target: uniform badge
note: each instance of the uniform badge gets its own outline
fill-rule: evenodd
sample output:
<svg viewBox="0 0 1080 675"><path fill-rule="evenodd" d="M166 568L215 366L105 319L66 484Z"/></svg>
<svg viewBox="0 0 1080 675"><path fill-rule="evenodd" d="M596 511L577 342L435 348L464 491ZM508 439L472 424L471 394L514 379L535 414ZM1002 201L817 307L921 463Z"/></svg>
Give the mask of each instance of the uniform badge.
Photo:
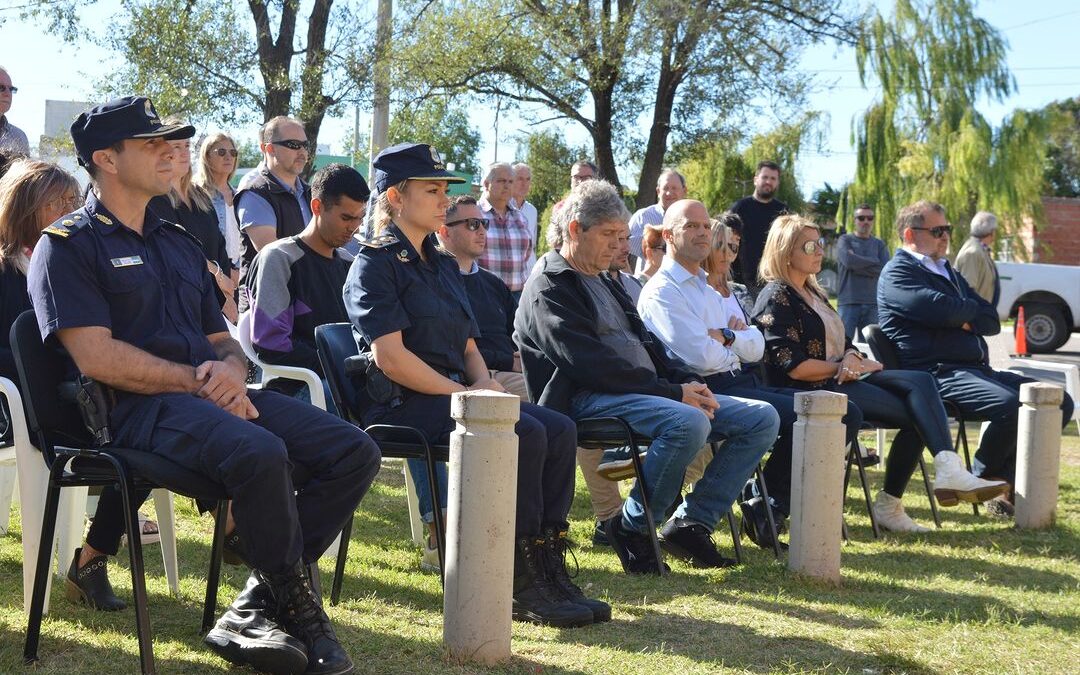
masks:
<svg viewBox="0 0 1080 675"><path fill-rule="evenodd" d="M143 263L140 256L132 256L116 258L112 258L110 261L114 268L119 268L131 266L142 265Z"/></svg>
<svg viewBox="0 0 1080 675"><path fill-rule="evenodd" d="M107 225L112 225L114 224L112 220L106 216L100 213L96 213L95 218L101 222Z"/></svg>
<svg viewBox="0 0 1080 675"><path fill-rule="evenodd" d="M431 157L434 164L434 168L440 170L444 169L444 165L437 151L433 146L429 146Z"/></svg>
<svg viewBox="0 0 1080 675"><path fill-rule="evenodd" d="M402 249L397 253L397 258L400 262L405 263L409 262L409 255L406 250Z"/></svg>
<svg viewBox="0 0 1080 675"><path fill-rule="evenodd" d="M73 225L75 221L71 219L64 219L61 224L64 225Z"/></svg>
<svg viewBox="0 0 1080 675"><path fill-rule="evenodd" d="M144 104L144 111L147 117L152 122L156 123L158 120L158 116L152 105L151 101L149 99L145 99Z"/></svg>
<svg viewBox="0 0 1080 675"><path fill-rule="evenodd" d="M43 233L56 236L63 238L67 238L71 234L69 230L63 227L54 224L47 227L43 230Z"/></svg>

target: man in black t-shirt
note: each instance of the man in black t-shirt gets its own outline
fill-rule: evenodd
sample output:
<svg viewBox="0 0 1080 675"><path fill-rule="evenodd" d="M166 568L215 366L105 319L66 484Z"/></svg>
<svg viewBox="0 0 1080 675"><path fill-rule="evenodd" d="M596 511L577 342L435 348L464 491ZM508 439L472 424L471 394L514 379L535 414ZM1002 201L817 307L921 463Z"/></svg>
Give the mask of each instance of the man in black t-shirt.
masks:
<svg viewBox="0 0 1080 675"><path fill-rule="evenodd" d="M763 160L757 164L754 180L754 192L752 196L743 198L734 203L730 210L738 215L742 221L741 250L737 263L732 270L735 281L745 284L754 297L760 288L757 271L769 229L774 219L787 212L787 205L773 198L780 185L780 166L773 161Z"/></svg>

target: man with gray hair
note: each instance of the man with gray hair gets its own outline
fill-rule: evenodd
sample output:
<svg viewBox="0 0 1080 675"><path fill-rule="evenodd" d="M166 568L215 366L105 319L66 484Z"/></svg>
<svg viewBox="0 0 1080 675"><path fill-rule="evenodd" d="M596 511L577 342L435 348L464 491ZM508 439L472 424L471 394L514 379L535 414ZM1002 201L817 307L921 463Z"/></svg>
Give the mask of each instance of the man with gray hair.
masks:
<svg viewBox="0 0 1080 675"><path fill-rule="evenodd" d="M642 242L645 225L660 226L663 221L665 211L674 203L686 197L687 189L685 178L675 169L669 167L663 169L658 178L656 188L657 202L634 213L629 222L630 238L631 265L636 273L640 273L644 270L645 266L642 256Z"/></svg>
<svg viewBox="0 0 1080 675"><path fill-rule="evenodd" d="M27 137L23 131L11 123L6 116L11 107L14 96L19 89L13 85L11 78L7 70L0 66L0 151L6 155L29 155L29 145Z"/></svg>
<svg viewBox="0 0 1080 675"><path fill-rule="evenodd" d="M519 298L524 284L535 261L535 226L528 225L520 210L512 203L512 191L514 180L514 173L510 164L498 162L489 165L483 179L483 194L477 202L488 224L486 249L477 261L479 265L497 275L510 290L515 300Z"/></svg>
<svg viewBox="0 0 1080 675"><path fill-rule="evenodd" d="M525 287L515 321L515 333L530 399L579 420L594 417L620 417L641 437L651 438L644 465L648 502L660 514L675 502L686 467L707 441L726 437L725 450L714 460L662 530L667 551L700 567L727 567L735 562L719 554L709 535L777 434L779 418L771 406L713 394L700 378L677 359L669 357L644 326L625 290L602 272L609 269L630 215L614 186L598 179L579 184L571 193L557 217L563 246L544 255ZM650 541L640 484L634 487L622 508L603 525L625 571L632 574L658 573L659 562Z"/></svg>
<svg viewBox="0 0 1080 675"><path fill-rule="evenodd" d="M512 165L513 173L513 180L512 197L514 206L520 210L522 215L533 231L539 235L538 220L538 213L536 207L526 199L531 189L532 179L531 167L524 163L519 162Z"/></svg>
<svg viewBox="0 0 1080 675"><path fill-rule="evenodd" d="M973 217L970 227L970 236L961 248L956 258L955 268L976 292L996 308L1000 293L1000 283L992 255L992 251L998 222L995 214L985 211L980 211Z"/></svg>

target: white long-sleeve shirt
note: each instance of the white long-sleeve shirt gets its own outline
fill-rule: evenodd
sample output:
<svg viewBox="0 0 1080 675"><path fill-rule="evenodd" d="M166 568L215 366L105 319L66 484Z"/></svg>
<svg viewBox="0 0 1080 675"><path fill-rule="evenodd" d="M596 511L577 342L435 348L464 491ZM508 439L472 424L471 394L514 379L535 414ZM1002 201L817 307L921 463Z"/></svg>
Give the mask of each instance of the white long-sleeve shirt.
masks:
<svg viewBox="0 0 1080 675"><path fill-rule="evenodd" d="M648 329L662 341L667 351L684 362L694 371L704 376L740 369L742 363L751 363L761 360L764 348L764 339L758 328L751 326L735 332L736 338L729 347L710 336L707 330L727 328L730 313L721 295L708 285L706 273L700 269L695 276L670 257L665 257L659 271L645 284L638 301L637 309Z"/></svg>

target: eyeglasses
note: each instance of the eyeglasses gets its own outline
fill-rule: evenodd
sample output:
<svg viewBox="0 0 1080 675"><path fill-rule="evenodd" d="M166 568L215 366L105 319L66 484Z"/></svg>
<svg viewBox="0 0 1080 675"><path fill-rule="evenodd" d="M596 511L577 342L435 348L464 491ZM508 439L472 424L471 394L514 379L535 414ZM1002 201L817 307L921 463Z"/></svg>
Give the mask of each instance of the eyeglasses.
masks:
<svg viewBox="0 0 1080 675"><path fill-rule="evenodd" d="M858 215L854 217L856 221L867 221L871 222L875 220L875 215Z"/></svg>
<svg viewBox="0 0 1080 675"><path fill-rule="evenodd" d="M0 85L0 94L8 92L14 94L18 92L18 88L14 86Z"/></svg>
<svg viewBox="0 0 1080 675"><path fill-rule="evenodd" d="M308 150L308 145L306 141L291 139L285 140L271 141L270 144L281 146L294 151L304 150Z"/></svg>
<svg viewBox="0 0 1080 675"><path fill-rule="evenodd" d="M84 200L77 195L66 195L57 197L51 200L47 204L50 210L59 208L66 213L72 212L80 208L84 204Z"/></svg>
<svg viewBox="0 0 1080 675"><path fill-rule="evenodd" d="M801 246L801 250L807 255L813 255L816 251L821 250L823 251L825 242L824 238L818 238L820 239L807 241Z"/></svg>
<svg viewBox="0 0 1080 675"><path fill-rule="evenodd" d="M727 245L728 250L733 254L738 254L740 247L739 243L728 242Z"/></svg>
<svg viewBox="0 0 1080 675"><path fill-rule="evenodd" d="M223 158L227 155L236 158L238 155L238 151L234 148L231 149L227 148L215 148L211 151L218 156Z"/></svg>
<svg viewBox="0 0 1080 675"><path fill-rule="evenodd" d="M654 246L648 246L649 250L657 251L662 253L666 253L666 243L662 243Z"/></svg>
<svg viewBox="0 0 1080 675"><path fill-rule="evenodd" d="M913 230L920 230L929 232L931 236L937 239L940 239L950 234L952 229L952 225L945 225L931 228L919 227L909 227Z"/></svg>
<svg viewBox="0 0 1080 675"><path fill-rule="evenodd" d="M445 223L447 227L453 227L461 224L465 224L466 229L471 232L477 232L482 226L486 232L488 228L488 224L486 220L481 218L466 218Z"/></svg>

